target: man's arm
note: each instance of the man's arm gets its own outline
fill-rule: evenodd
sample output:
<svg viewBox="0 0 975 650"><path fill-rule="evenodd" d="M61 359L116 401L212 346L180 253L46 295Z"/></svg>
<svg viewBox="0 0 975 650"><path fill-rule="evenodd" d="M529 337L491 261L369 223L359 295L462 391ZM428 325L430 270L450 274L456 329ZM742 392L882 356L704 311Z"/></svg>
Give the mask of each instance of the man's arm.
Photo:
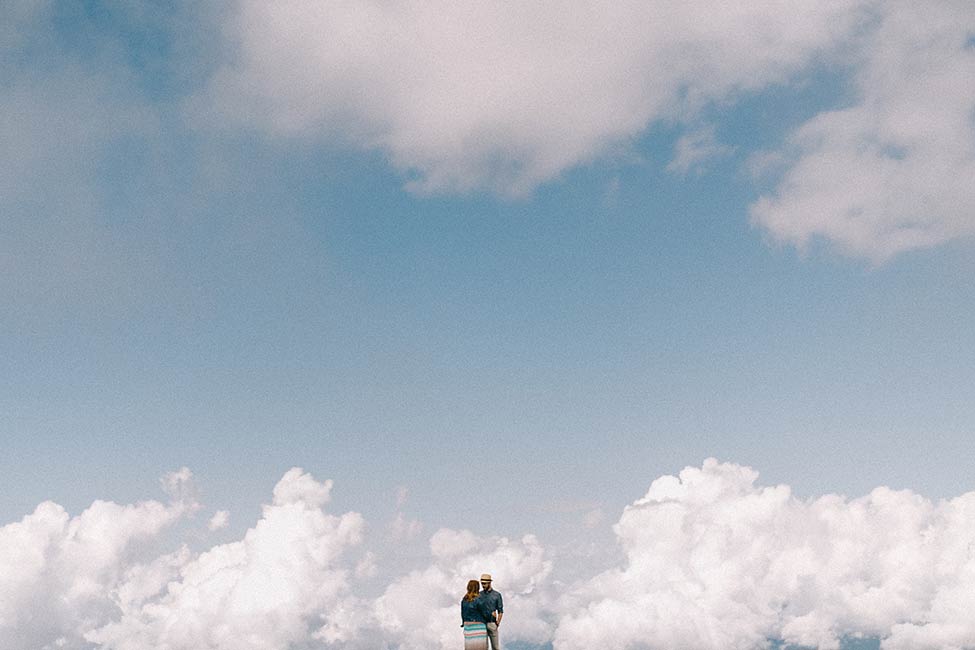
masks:
<svg viewBox="0 0 975 650"><path fill-rule="evenodd" d="M476 602L477 607L480 614L484 623L487 623L493 620L493 610L488 612L488 605L484 598L479 598Z"/></svg>
<svg viewBox="0 0 975 650"><path fill-rule="evenodd" d="M503 615L503 599L499 591L497 594L497 601L496 610L497 608L496 621L500 626Z"/></svg>

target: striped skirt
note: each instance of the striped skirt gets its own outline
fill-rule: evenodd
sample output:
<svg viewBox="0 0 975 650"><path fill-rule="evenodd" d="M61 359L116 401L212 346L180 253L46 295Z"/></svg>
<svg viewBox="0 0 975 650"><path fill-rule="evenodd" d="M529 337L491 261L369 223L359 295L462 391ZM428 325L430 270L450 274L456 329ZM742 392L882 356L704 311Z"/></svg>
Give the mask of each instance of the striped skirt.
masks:
<svg viewBox="0 0 975 650"><path fill-rule="evenodd" d="M487 650L488 646L488 641L486 625L484 623L464 622L464 650Z"/></svg>

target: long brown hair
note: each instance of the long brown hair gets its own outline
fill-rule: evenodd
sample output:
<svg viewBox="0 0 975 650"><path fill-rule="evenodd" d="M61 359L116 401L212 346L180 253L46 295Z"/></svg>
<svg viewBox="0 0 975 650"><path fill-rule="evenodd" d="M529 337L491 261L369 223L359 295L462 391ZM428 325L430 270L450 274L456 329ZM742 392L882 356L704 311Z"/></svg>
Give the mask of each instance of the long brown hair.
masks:
<svg viewBox="0 0 975 650"><path fill-rule="evenodd" d="M480 591L480 586L477 580L470 580L467 584L467 592L462 600L469 602L477 599Z"/></svg>

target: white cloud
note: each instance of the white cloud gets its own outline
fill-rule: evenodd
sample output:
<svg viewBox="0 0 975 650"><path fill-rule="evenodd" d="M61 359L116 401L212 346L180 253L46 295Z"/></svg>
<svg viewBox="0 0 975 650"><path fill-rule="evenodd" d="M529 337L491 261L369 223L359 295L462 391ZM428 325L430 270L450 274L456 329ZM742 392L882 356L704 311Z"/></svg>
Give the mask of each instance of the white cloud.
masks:
<svg viewBox="0 0 975 650"><path fill-rule="evenodd" d="M12 650L36 650L53 644L68 648L83 647L81 635L93 621L107 620L114 610L112 595L122 577L123 569L138 542L150 539L182 516L197 509L199 504L184 497L192 493L191 476L186 469L166 476L163 481L175 499L167 505L153 500L127 506L98 500L78 516L72 517L60 506L51 502L41 503L30 516L0 528L0 641L0 647Z"/></svg>
<svg viewBox="0 0 975 650"><path fill-rule="evenodd" d="M852 105L821 113L793 133L783 147L757 157L780 162L784 173L751 208L751 219L774 239L803 249L822 238L842 252L880 263L901 252L975 235L975 53L971 43L975 17L966 0L951 0L932 6L894 0L785 1L776 3L652 3L629 0L611 4L474 2L340 2L239 0L226 12L184 7L155 27L169 38L191 40L190 54L148 66L184 78L207 79L206 90L188 102L197 121L206 125L250 126L275 134L382 151L418 192L460 192L485 189L508 195L520 195L582 163L619 155L654 124L683 125L690 130L677 141L669 169L684 174L706 159L729 152L700 121L702 107L730 107L742 94L803 79L823 61L851 71L856 97ZM146 94L144 72L126 63L124 40L104 30L85 53L59 38L54 3L15 1L0 7L0 107L4 165L0 166L0 206L10 218L0 249L0 296L12 312L32 312L49 303L59 309L68 301L110 307L121 294L135 301L159 270L152 237L111 227L106 211L146 216L158 211L163 222L184 204L169 195L175 154L167 147L186 126L170 119L170 105ZM119 207L97 170L132 141L150 155L125 171L154 196ZM209 26L221 19L228 42L204 47L186 35L190 24ZM211 76L209 66L222 44L234 55ZM128 21L149 10L119 8Z"/></svg>
<svg viewBox="0 0 975 650"><path fill-rule="evenodd" d="M517 540L501 537L480 537L472 532L441 529L432 536L430 544L433 562L428 568L412 572L393 581L373 605L381 636L400 650L418 650L432 648L453 649L461 641L459 603L469 579L477 579L484 571L492 574L494 586L503 594L506 612L510 609L514 614L504 616L503 631L506 639L532 643L543 643L550 638L551 630L543 612L550 598L543 588L552 569L552 565L539 541L531 534Z"/></svg>
<svg viewBox="0 0 975 650"><path fill-rule="evenodd" d="M617 567L594 576L579 575L579 566L550 557L540 540L530 534L517 538L481 535L469 530L440 529L429 539L429 564L415 571L382 570L389 578L379 593L366 593L383 562L382 552L357 552L366 524L358 513L330 514L324 511L332 485L293 468L275 486L273 500L240 540L196 552L186 545L152 556L153 538L179 518L199 508L188 471L173 472L163 481L175 498L168 505L152 501L131 505L97 502L75 518L54 503L44 503L22 520L0 528L0 646L14 650L46 648L137 650L156 648L206 650L242 649L449 650L460 641L459 601L467 581L489 571L505 599L504 640L509 643L567 650L595 646L626 650L682 647L759 649L771 638L798 645L836 649L844 636L880 637L885 650L942 650L975 646L975 492L935 503L913 493L880 488L856 500L832 495L798 500L786 486L761 486L753 469L712 461L654 481L646 495L626 508L614 528L624 555Z"/></svg>
<svg viewBox="0 0 975 650"><path fill-rule="evenodd" d="M409 489L405 486L398 486L395 491L396 508L402 508L406 504L409 498Z"/></svg>
<svg viewBox="0 0 975 650"><path fill-rule="evenodd" d="M400 511L390 523L389 527L391 535L394 540L410 540L416 538L422 531L423 525L418 519L412 518L408 518Z"/></svg>
<svg viewBox="0 0 975 650"><path fill-rule="evenodd" d="M273 506L281 507L294 504L305 505L311 508L319 509L330 501L333 483L330 479L320 483L311 476L299 468L291 468L275 486L273 492Z"/></svg>
<svg viewBox="0 0 975 650"><path fill-rule="evenodd" d="M166 473L160 480L160 484L163 490L175 504L181 504L188 510L195 511L200 509L199 494L193 479L192 471L184 466L178 470Z"/></svg>
<svg viewBox="0 0 975 650"><path fill-rule="evenodd" d="M188 102L196 121L209 127L247 125L273 134L381 151L418 192L461 192L484 189L507 195L520 195L580 164L620 155L654 124L682 125L690 130L677 141L669 169L686 174L703 160L729 152L700 121L703 107L729 107L745 93L802 80L823 61L851 72L857 95L853 105L822 113L794 132L784 147L758 157L781 162L784 173L751 208L751 219L774 239L804 249L819 238L833 243L839 251L881 263L899 252L975 235L975 51L970 42L975 20L966 0L949 0L932 7L896 0L785 1L776 3L652 3L628 0L610 5L546 2L341 2L237 0L227 12L186 7L155 27L191 52L147 67L184 79L207 79L206 90ZM60 309L68 301L111 308L120 294L136 301L164 264L151 237L111 226L106 211L166 219L186 206L170 194L176 155L169 147L186 126L170 119L171 105L145 93L145 71L125 63L125 41L104 30L86 54L59 40L54 3L15 1L0 7L0 107L4 165L0 167L0 208L11 217L0 247L0 296L11 312L33 312L45 304ZM97 171L131 141L150 154L125 170L152 195L121 206ZM187 35L195 23L203 34L222 19L226 43L204 46ZM211 76L210 63L224 44L234 54ZM148 10L118 8L129 21Z"/></svg>
<svg viewBox="0 0 975 650"><path fill-rule="evenodd" d="M496 587L503 593L506 610L510 607L515 613L504 620L504 633L506 640L541 644L551 639L551 612L545 608L554 600L545 587L552 566L538 540L530 534L516 540L503 537L481 537L469 531L442 529L432 535L430 564L425 568L391 576L383 592L374 598L359 597L347 600L314 636L327 647L354 650L372 650L378 647L394 650L451 649L462 643L459 605L468 581L487 571L493 574Z"/></svg>
<svg viewBox="0 0 975 650"><path fill-rule="evenodd" d="M650 3L637 0L604 4L546 2L339 2L242 0L228 32L237 57L218 73L197 109L214 121L250 124L282 135L335 139L385 152L395 166L412 176L411 187L421 192L458 191L485 188L507 194L520 194L572 167L624 147L656 120L691 119L703 105L786 80L848 36L861 14L858 0L763 3Z"/></svg>
<svg viewBox="0 0 975 650"><path fill-rule="evenodd" d="M587 528L592 529L598 526L604 519L605 514L601 508L597 508L587 512L583 518L583 525Z"/></svg>
<svg viewBox="0 0 975 650"><path fill-rule="evenodd" d="M752 206L752 218L775 238L805 249L817 237L833 242L842 252L881 262L902 251L933 246L957 237L975 235L975 51L970 40L975 28L975 14L969 1L929 4L891 1L881 4L881 24L863 39L855 76L860 101L848 108L821 113L793 133L787 149L778 153L789 165L777 188Z"/></svg>
<svg viewBox="0 0 975 650"><path fill-rule="evenodd" d="M123 615L117 620L87 633L87 640L115 650L139 650L149 647L192 650L211 648L215 650L248 648L267 650L284 650L309 641L333 608L339 608L348 594L349 585L344 552L362 539L363 520L356 512L333 517L320 510L330 497L331 481L320 483L298 468L291 469L275 486L273 504L265 506L260 521L239 541L214 547L180 565L178 578L157 583L157 593L150 598L118 603Z"/></svg>
<svg viewBox="0 0 975 650"><path fill-rule="evenodd" d="M473 552L477 549L480 543L479 537L469 530L439 529L430 539L429 545L432 554L437 557L451 557Z"/></svg>
<svg viewBox="0 0 975 650"><path fill-rule="evenodd" d="M359 578L371 578L378 574L378 567L376 563L376 555L372 552L367 552L356 565L355 570L355 575Z"/></svg>
<svg viewBox="0 0 975 650"><path fill-rule="evenodd" d="M732 150L730 147L720 144L716 138L714 125L706 125L697 128L680 137L675 145L674 157L666 169L670 171L686 175L693 168L700 170L704 161L730 154Z"/></svg>
<svg viewBox="0 0 975 650"><path fill-rule="evenodd" d="M960 648L975 645L975 623L962 614L970 606L975 585L975 492L938 505L910 492L878 488L863 498L848 500L833 494L809 501L794 498L787 486L756 487L757 474L748 468L712 461L654 481L646 496L627 508L615 528L626 555L626 564L589 580L565 597L555 641L557 650L599 646L619 648L761 648L769 638L822 649L837 648L841 637L861 635L885 638L883 648Z"/></svg>
<svg viewBox="0 0 975 650"><path fill-rule="evenodd" d="M939 3L934 7L896 0L708 4L627 2L601 5L555 3L451 2L436 6L412 2L320 3L308 0L275 3L241 0L227 30L237 55L215 75L206 94L193 105L213 123L246 124L278 135L325 140L384 152L419 193L485 190L518 196L576 166L622 152L654 123L695 125L704 106L731 106L742 94L802 79L828 62L837 71L851 70L858 99L852 106L821 113L795 132L777 155L786 166L784 176L751 207L751 218L775 239L805 249L816 237L828 240L844 253L881 262L900 252L975 234L975 50L970 43L975 16L966 0ZM706 159L731 151L716 141L711 127L692 127L677 141L669 170L684 174Z"/></svg>
<svg viewBox="0 0 975 650"><path fill-rule="evenodd" d="M398 486L395 491L395 498L396 506L398 510L395 516L388 526L391 536L394 541L408 541L417 537L421 534L423 527L422 522L415 518L407 517L400 509L409 501L409 489L405 486Z"/></svg>
<svg viewBox="0 0 975 650"><path fill-rule="evenodd" d="M208 523L208 529L211 531L219 530L226 527L229 522L229 512L225 510L221 510L214 513Z"/></svg>

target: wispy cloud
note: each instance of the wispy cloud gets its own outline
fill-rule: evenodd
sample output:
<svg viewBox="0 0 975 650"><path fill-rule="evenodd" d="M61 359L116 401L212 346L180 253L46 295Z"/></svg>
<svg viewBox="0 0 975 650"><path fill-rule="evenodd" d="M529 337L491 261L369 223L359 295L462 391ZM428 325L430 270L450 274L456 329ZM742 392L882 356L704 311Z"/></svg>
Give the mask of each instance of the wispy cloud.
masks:
<svg viewBox="0 0 975 650"><path fill-rule="evenodd" d="M727 155L732 152L732 148L717 142L714 125L705 125L692 130L679 138L675 145L674 156L667 168L670 171L682 174L686 174L693 169L701 170L705 161Z"/></svg>

